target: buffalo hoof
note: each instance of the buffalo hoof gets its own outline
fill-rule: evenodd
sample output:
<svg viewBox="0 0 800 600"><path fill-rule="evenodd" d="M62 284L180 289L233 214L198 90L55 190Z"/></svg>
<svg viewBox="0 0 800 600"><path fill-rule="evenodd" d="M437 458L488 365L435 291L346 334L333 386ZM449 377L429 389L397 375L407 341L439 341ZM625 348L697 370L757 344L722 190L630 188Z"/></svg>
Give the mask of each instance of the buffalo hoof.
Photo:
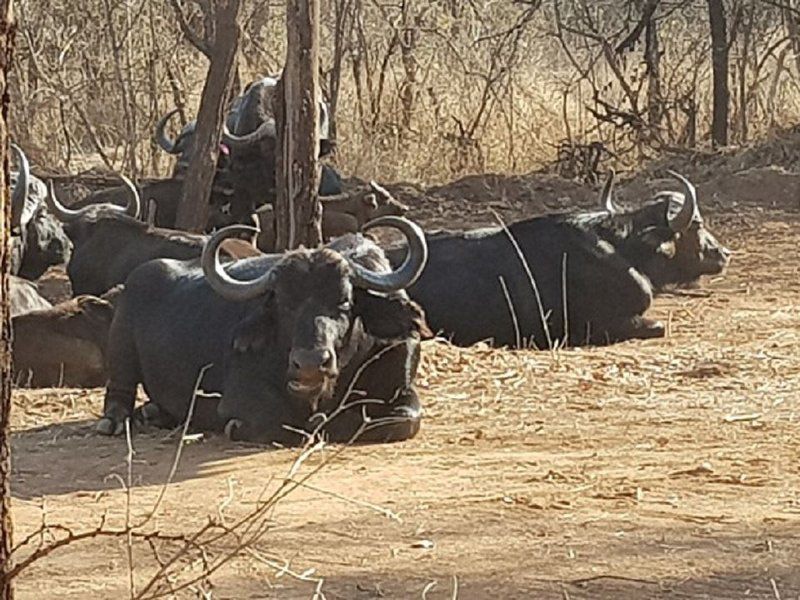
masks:
<svg viewBox="0 0 800 600"><path fill-rule="evenodd" d="M169 429L177 425L170 415L164 412L156 403L149 401L134 411L133 421L137 426L148 427L153 427L163 429Z"/></svg>
<svg viewBox="0 0 800 600"><path fill-rule="evenodd" d="M405 406L400 406L395 408L392 412L391 416L394 418L398 418L412 420L418 420L422 418L422 411L421 407Z"/></svg>
<svg viewBox="0 0 800 600"><path fill-rule="evenodd" d="M637 329L637 336L643 339L658 338L664 337L666 333L665 325L659 321L645 318L642 318Z"/></svg>
<svg viewBox="0 0 800 600"><path fill-rule="evenodd" d="M124 430L124 422L116 422L112 419L108 417L103 417L97 422L96 429L97 433L107 436L114 436L121 435Z"/></svg>

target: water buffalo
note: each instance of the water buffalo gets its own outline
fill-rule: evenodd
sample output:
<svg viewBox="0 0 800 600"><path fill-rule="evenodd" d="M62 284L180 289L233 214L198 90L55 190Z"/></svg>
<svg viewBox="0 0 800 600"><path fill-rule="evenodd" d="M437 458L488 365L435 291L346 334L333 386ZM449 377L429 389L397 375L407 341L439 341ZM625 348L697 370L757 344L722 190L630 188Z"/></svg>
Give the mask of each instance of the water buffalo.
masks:
<svg viewBox="0 0 800 600"><path fill-rule="evenodd" d="M571 345L607 343L626 339L664 336L664 325L642 316L651 304L654 287L691 281L701 275L719 273L726 267L729 254L701 224L694 186L682 176L673 174L686 188L685 202L680 195L669 195L632 212L602 210L594 213L546 215L513 223L506 229L496 227L461 233L441 232L427 236L430 254L428 267L407 293L424 308L431 328L452 339L457 345L468 345L483 340L493 340L497 345L549 347L565 341ZM401 249L388 252L394 261Z"/></svg>
<svg viewBox="0 0 800 600"><path fill-rule="evenodd" d="M411 249L400 267L392 271L380 247L361 235L344 236L319 249L304 249L235 262L225 271L219 263L218 248L222 241L242 228L235 226L214 234L203 252L202 267L175 260L157 260L140 267L129 277L112 325L109 342L110 377L98 431L104 434L121 433L125 419L132 416L137 387L142 382L150 401L134 415L140 421L170 427L185 420L199 373L208 365L200 386L206 392L221 392L221 401L205 396L197 400L192 422L197 429L226 430L229 436L243 440L297 442L299 436L285 427L309 429L315 413L327 414L326 433L331 440L348 440L367 419L383 425L363 434L361 441L387 441L411 438L419 430L420 406L414 386L421 335L427 334L422 311L403 292L418 277L426 261L425 237L415 224L398 217L383 217L365 227L390 226L403 232ZM337 409L344 402L361 405L334 416Z"/></svg>
<svg viewBox="0 0 800 600"><path fill-rule="evenodd" d="M12 318L18 315L35 310L46 309L52 307L51 303L40 294L36 284L28 280L11 275L9 282L10 315Z"/></svg>
<svg viewBox="0 0 800 600"><path fill-rule="evenodd" d="M106 384L105 352L109 329L114 311L114 302L122 286L117 286L101 297L83 295L51 307L24 313L12 318L13 344L12 348L14 381L28 387L97 387Z"/></svg>
<svg viewBox="0 0 800 600"><path fill-rule="evenodd" d="M70 257L72 246L60 223L48 212L45 204L47 189L43 182L31 174L28 161L21 149L12 143L11 147L17 156L19 171L11 174L13 190L11 202L12 206L11 243L11 272L24 278L34 280L46 272L49 267L65 263Z"/></svg>
<svg viewBox="0 0 800 600"><path fill-rule="evenodd" d="M123 178L128 189L129 201L126 207L110 204L91 205L76 209L67 208L61 204L52 188L48 198L48 207L65 224L65 228L74 244L74 251L66 270L75 295L88 294L98 296L116 285L124 283L130 273L142 263L157 258L173 258L183 260L198 258L207 239L204 235L153 227L137 219L140 208L140 199L135 187L128 179Z"/></svg>
<svg viewBox="0 0 800 600"><path fill-rule="evenodd" d="M322 237L326 241L345 234L358 232L367 222L382 216L404 216L410 208L398 201L384 188L372 180L368 188L321 199L322 209ZM274 213L272 207L268 205L256 211L260 231L257 241L258 248L265 252L273 252L275 247L275 232Z"/></svg>

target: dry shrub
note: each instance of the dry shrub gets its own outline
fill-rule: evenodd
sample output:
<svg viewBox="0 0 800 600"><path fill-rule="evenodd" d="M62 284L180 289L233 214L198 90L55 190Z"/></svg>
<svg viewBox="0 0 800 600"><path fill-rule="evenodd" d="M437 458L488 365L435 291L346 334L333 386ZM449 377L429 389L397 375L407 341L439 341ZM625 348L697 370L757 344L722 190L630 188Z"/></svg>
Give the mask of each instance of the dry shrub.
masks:
<svg viewBox="0 0 800 600"><path fill-rule="evenodd" d="M707 10L703 3L666 4L657 9L659 76L654 80L644 59L645 33L625 45L641 16L637 3L539 0L480 3L407 1L391 5L353 0L325 0L322 11L323 85L335 104L339 165L346 174L392 180L439 182L474 171L527 172L581 152L592 142L602 148L597 161L633 166L666 150L703 147L709 127L711 73ZM201 0L174 0L170 2L90 0L79 5L63 0L25 0L19 7L20 30L14 67L13 133L40 165L69 172L100 165L136 174L165 175L172 163L150 140L154 123L169 107L180 106L186 119L195 116L207 60L182 34L173 5L181 6L189 27L201 31L204 23ZM777 3L738 3L728 16L731 36L731 138L740 145L795 121L799 115L797 16ZM285 17L282 5L246 0L240 19L243 31L238 74L240 83L280 70L284 51ZM587 176L583 166L563 171L568 176Z"/></svg>

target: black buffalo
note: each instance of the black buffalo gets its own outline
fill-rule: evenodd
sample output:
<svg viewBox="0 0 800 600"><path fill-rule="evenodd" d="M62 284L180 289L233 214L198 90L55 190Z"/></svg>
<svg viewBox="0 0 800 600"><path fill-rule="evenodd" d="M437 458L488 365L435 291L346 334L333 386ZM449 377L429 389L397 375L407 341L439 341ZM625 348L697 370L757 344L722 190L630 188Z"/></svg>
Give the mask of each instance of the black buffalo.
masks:
<svg viewBox="0 0 800 600"><path fill-rule="evenodd" d="M273 203L275 190L275 155L277 144L276 95L279 91L278 80L273 77L265 77L248 85L235 102L236 106L235 118L230 127L226 124L223 129L222 141L230 150L230 172L237 202L245 202L253 212L260 206ZM326 103L319 99L320 117L319 124L320 156L325 156L331 152L333 143L329 137L328 108ZM325 191L332 190L330 177L323 174L321 183L325 183Z"/></svg>
<svg viewBox="0 0 800 600"><path fill-rule="evenodd" d="M74 243L74 251L66 269L74 294L86 294L98 296L115 286L124 283L130 273L140 264L156 258L173 258L183 260L199 258L208 236L169 229L153 227L137 219L140 208L140 200L135 186L124 177L130 199L126 207L110 204L102 204L86 206L79 209L70 209L61 204L52 189L48 197L48 204L52 212L64 222L66 231ZM241 255L238 249L229 253L235 256Z"/></svg>
<svg viewBox="0 0 800 600"><path fill-rule="evenodd" d="M49 267L62 264L69 260L72 248L70 241L58 220L48 212L45 202L47 195L47 188L43 182L31 174L28 161L21 149L13 144L11 146L17 156L19 170L11 175L13 189L11 202L12 206L11 243L11 272L24 278L33 280L38 278L46 272Z"/></svg>
<svg viewBox="0 0 800 600"><path fill-rule="evenodd" d="M249 85L243 94L236 98L229 109L224 124L224 141L221 146L214 189L211 200L211 216L209 220L209 230L236 223L250 224L252 215L258 207L271 202L274 196L275 181L274 177L275 123L272 106L274 89L277 82L274 78L266 78ZM194 153L195 120L187 123L173 141L165 133L166 122L179 111L173 108L156 123L154 138L163 150L178 157L172 177L179 181L185 175ZM322 164L319 192L322 197L343 193L341 176L332 166ZM175 208L180 191L174 203L167 203L161 193L156 201L159 209L155 223L163 227L174 227ZM320 102L321 118L321 149L329 148L330 142L327 138L327 106ZM142 190L143 200L148 201L146 190ZM323 156L328 151L320 151ZM233 144L233 151L228 147Z"/></svg>
<svg viewBox="0 0 800 600"><path fill-rule="evenodd" d="M405 234L411 250L402 265L392 272L381 248L361 235L346 235L317 250L304 249L236 262L225 272L218 261L218 244L241 227L228 228L213 236L203 253L202 266L174 260L153 261L137 269L129 278L112 324L108 346L110 375L100 433L121 433L125 419L132 416L137 386L142 383L150 400L135 417L160 426L172 426L186 419L198 375L205 366L212 365L201 381L204 392L221 392L221 400L198 399L192 423L196 428L221 430L238 439L291 443L300 439L286 427L310 429L316 412L328 415L325 430L331 440L348 440L368 419L384 423L360 437L362 441L404 440L417 434L421 410L414 385L421 335L427 332L421 310L402 291L417 278L427 259L424 236L417 226L402 218L384 217L366 227L393 226ZM351 408L333 416L344 402Z"/></svg>
<svg viewBox="0 0 800 600"><path fill-rule="evenodd" d="M418 282L407 291L422 306L432 329L452 339L459 346L488 339L499 345L549 347L559 344L602 344L626 339L664 336L664 325L642 316L651 305L654 289L695 281L700 275L720 273L728 263L729 253L702 224L694 186L679 174L672 174L686 187L686 196L675 194L659 195L654 202L631 212L619 212L604 191L603 210L593 213L548 215L516 222L505 228L496 227L461 233L440 232L428 236L430 262Z"/></svg>

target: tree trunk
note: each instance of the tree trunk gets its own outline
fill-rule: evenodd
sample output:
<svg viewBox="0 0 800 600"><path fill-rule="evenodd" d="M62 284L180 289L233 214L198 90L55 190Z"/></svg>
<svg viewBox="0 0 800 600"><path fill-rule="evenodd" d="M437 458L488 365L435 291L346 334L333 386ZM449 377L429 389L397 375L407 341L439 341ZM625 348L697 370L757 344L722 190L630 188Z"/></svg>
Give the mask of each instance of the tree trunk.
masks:
<svg viewBox="0 0 800 600"><path fill-rule="evenodd" d="M796 12L800 9L800 4L796 3L792 4L791 0L784 8L784 19L787 25L788 34L791 40L795 62L796 74L800 76L800 13Z"/></svg>
<svg viewBox="0 0 800 600"><path fill-rule="evenodd" d="M723 0L708 0L710 25L712 42L713 90L712 143L714 148L727 145L728 141L729 100L730 96L728 79L729 57L729 49L727 39L727 27L725 11Z"/></svg>
<svg viewBox="0 0 800 600"><path fill-rule="evenodd" d="M347 44L345 37L350 35L349 22L348 18L351 12L351 0L334 0L334 7L335 22L334 35L333 64L329 76L328 86L329 116L329 131L331 139L337 139L337 112L343 61Z"/></svg>
<svg viewBox="0 0 800 600"><path fill-rule="evenodd" d="M657 21L652 15L646 26L645 33L645 62L647 67L648 81L648 122L651 132L655 137L660 138L660 129L662 124L663 112L660 71L660 56L661 58Z"/></svg>
<svg viewBox="0 0 800 600"><path fill-rule="evenodd" d="M10 600L14 597L11 582L5 575L10 565L10 554L12 546L12 525L10 509L10 477L11 471L10 450L10 420L11 398L11 341L9 295L11 209L9 199L8 131L7 126L9 99L7 78L11 63L16 24L13 17L13 0L0 0L0 96L1 100L0 109L0 171L0 600Z"/></svg>
<svg viewBox="0 0 800 600"><path fill-rule="evenodd" d="M277 96L279 105L277 113L279 146L276 163L277 196L276 201L276 249L281 250L292 249L299 246L316 247L322 242L321 225L322 208L317 195L320 177L318 161L319 147L318 123L319 119L319 99L318 61L320 12L318 0L287 0L287 59Z"/></svg>
<svg viewBox="0 0 800 600"><path fill-rule="evenodd" d="M240 0L217 0L215 36L208 72L202 94L194 140L194 153L186 174L176 220L177 228L200 232L205 229L208 219L210 194L216 170L222 126L225 114L226 102L237 51L239 32L237 22Z"/></svg>

